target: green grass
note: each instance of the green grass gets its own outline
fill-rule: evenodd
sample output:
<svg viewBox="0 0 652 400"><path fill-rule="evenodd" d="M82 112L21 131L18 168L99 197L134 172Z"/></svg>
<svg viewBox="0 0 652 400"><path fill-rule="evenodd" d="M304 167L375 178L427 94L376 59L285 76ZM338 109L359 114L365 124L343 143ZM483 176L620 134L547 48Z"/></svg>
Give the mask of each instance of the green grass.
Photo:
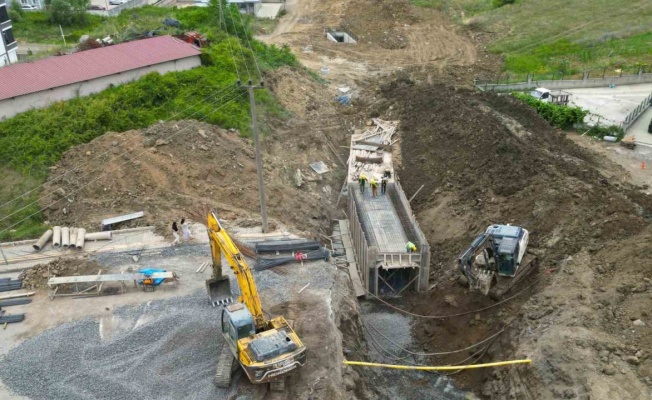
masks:
<svg viewBox="0 0 652 400"><path fill-rule="evenodd" d="M76 145L86 143L108 131L122 131L147 127L158 120L194 118L226 128L236 128L246 136L250 134L249 102L245 94L226 104L235 93L218 102L226 88L233 88L237 80L236 65L242 80L250 79L257 81L253 66L253 52L247 48L247 41L210 26L213 15L206 7L203 12L187 11L176 15L188 23L194 17L194 28L211 37L211 45L203 50L203 66L187 71L173 72L163 75L151 73L134 82L111 88L93 95L56 103L47 108L31 110L0 122L0 158L3 162L0 179L0 232L0 240L33 237L44 228L43 216L39 212L39 204L29 205L38 198L39 190L5 206L1 205L33 188L37 187L46 180L50 166L56 163L65 151ZM268 46L251 38L251 25L247 23L246 31L239 30L240 35L249 37L261 70L270 70L284 66L298 67L298 60L288 49ZM272 118L286 118L288 114L268 91L256 91L256 100L261 120ZM139 29L152 21L158 21L170 10L145 8L146 18L138 19ZM231 48L242 47L244 55L234 61L231 55ZM252 76L244 76L245 65L249 65ZM15 213L8 220L3 217Z"/></svg>
<svg viewBox="0 0 652 400"><path fill-rule="evenodd" d="M635 73L640 66L648 66L648 70L652 69L652 1L598 0L519 0L516 4L493 8L490 0L412 0L413 4L437 8L445 12L458 22L473 28L494 33L497 37L489 47L489 51L505 56L505 71L511 73L514 79L529 73L536 74L538 80L547 75L580 75L584 70L596 74L616 75L619 68L625 73Z"/></svg>
<svg viewBox="0 0 652 400"><path fill-rule="evenodd" d="M20 20L12 22L13 30L16 40L23 42L32 43L59 44L63 45L63 41L58 25L51 24L47 13L43 11L24 12ZM96 28L102 24L103 18L89 13L86 24L72 26L63 28L67 43L77 43L81 36Z"/></svg>

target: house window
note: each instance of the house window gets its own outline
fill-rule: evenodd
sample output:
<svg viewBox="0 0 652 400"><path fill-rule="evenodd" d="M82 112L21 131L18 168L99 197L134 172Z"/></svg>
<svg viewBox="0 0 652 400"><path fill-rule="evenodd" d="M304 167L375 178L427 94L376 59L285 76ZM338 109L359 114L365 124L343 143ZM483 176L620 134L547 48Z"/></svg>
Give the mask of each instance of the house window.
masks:
<svg viewBox="0 0 652 400"><path fill-rule="evenodd" d="M16 42L15 41L12 30L10 27L9 29L2 31L2 35L4 40L5 45L8 45L14 42Z"/></svg>
<svg viewBox="0 0 652 400"><path fill-rule="evenodd" d="M7 10L6 5L2 5L1 7L0 5L0 23L3 23L9 20L9 18Z"/></svg>

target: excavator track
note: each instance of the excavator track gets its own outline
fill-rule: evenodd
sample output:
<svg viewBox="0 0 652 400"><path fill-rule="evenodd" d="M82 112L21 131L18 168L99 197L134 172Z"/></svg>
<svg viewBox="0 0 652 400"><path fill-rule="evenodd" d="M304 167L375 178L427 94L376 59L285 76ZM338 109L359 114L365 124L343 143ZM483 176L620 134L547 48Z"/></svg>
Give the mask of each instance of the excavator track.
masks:
<svg viewBox="0 0 652 400"><path fill-rule="evenodd" d="M519 267L517 274L513 277L505 277L497 276L495 285L490 289L489 294L490 298L497 301L502 299L503 295L506 293L518 283L535 271L538 267L538 257L530 255L526 255L526 262Z"/></svg>
<svg viewBox="0 0 652 400"><path fill-rule="evenodd" d="M217 387L224 388L229 388L231 383L231 378L233 369L233 365L235 360L227 345L225 343L222 347L218 360L214 381Z"/></svg>

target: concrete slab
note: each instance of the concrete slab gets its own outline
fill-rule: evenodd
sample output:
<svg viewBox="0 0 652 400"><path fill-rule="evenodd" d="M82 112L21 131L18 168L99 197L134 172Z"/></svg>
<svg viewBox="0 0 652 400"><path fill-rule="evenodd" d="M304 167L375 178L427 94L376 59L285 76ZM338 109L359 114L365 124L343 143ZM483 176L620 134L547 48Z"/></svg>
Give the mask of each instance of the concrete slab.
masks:
<svg viewBox="0 0 652 400"><path fill-rule="evenodd" d="M363 228L369 242L370 246L377 245L379 252L406 252L406 244L408 240L399 216L389 195L388 194L372 197L371 188L367 187L364 193L361 193L359 186L353 185L356 199L360 200L358 204L359 208L359 214Z"/></svg>
<svg viewBox="0 0 652 400"><path fill-rule="evenodd" d="M607 87L603 88L570 89L565 90L573 94L570 103L588 110L592 113L585 121L590 124L595 124L599 121L600 124L619 124L623 122L628 114L632 111L648 96L652 93L652 84L648 84L628 85L618 86L612 89Z"/></svg>
<svg viewBox="0 0 652 400"><path fill-rule="evenodd" d="M278 16L283 6L283 3L262 3L257 15L255 16L259 18L274 19Z"/></svg>

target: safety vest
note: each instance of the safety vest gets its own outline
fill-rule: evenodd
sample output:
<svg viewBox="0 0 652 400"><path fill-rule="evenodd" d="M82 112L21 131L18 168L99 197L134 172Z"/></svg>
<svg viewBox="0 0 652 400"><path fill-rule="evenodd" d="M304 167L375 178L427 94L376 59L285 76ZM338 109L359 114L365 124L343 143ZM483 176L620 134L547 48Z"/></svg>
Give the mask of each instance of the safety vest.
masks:
<svg viewBox="0 0 652 400"><path fill-rule="evenodd" d="M375 179L373 177L372 180L370 182L371 186L373 187L377 186L377 183Z"/></svg>

